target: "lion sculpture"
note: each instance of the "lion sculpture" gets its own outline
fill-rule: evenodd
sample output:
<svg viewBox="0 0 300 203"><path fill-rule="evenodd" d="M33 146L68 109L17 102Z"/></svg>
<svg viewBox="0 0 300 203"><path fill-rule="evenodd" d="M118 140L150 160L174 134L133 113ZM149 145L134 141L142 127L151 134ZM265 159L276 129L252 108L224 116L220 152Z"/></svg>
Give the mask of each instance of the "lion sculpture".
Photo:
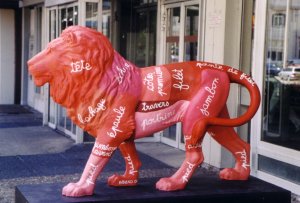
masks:
<svg viewBox="0 0 300 203"><path fill-rule="evenodd" d="M65 107L68 115L74 123L96 138L95 143L80 180L76 183L70 183L63 188L62 195L75 197L93 194L97 178L115 150L119 148L126 164L126 170L123 175L114 175L108 178L109 186L133 186L138 184L139 169L141 165L134 143L134 139L142 138L171 126L178 122L182 122L182 127L185 143L186 158L176 173L170 177L160 179L155 185L158 190L171 191L184 189L195 170L204 160L201 143L206 132L232 153L236 161L234 168L227 168L222 170L219 175L221 179L232 180L247 180L250 173L250 146L239 138L233 127L241 125L249 121L255 115L260 103L260 91L251 77L229 66L205 62L194 61L153 66L141 69L123 58L114 50L106 37L99 32L91 29L79 26L73 26L64 30L60 36L49 43L47 48L28 61L29 71L33 77L36 85L41 86L46 83L50 83L50 94L55 101ZM229 93L230 83L237 83L246 87L250 94L251 101L247 112L238 118L230 119L226 105L226 101Z"/></svg>

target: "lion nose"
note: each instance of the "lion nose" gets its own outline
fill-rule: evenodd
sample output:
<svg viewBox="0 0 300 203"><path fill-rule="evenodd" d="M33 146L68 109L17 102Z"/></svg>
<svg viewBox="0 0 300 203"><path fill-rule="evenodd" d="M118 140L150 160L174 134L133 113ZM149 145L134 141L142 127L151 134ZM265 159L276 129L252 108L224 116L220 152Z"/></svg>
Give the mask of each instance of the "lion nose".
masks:
<svg viewBox="0 0 300 203"><path fill-rule="evenodd" d="M34 63L34 58L31 58L31 59L27 61L28 68L32 67Z"/></svg>
<svg viewBox="0 0 300 203"><path fill-rule="evenodd" d="M31 71L33 68L33 63L34 65L33 60L32 62L31 60L27 62L29 72L31 72Z"/></svg>
<svg viewBox="0 0 300 203"><path fill-rule="evenodd" d="M34 58L31 59L27 62L28 68L29 73L32 74L38 71L39 67L38 69L38 64L36 63Z"/></svg>

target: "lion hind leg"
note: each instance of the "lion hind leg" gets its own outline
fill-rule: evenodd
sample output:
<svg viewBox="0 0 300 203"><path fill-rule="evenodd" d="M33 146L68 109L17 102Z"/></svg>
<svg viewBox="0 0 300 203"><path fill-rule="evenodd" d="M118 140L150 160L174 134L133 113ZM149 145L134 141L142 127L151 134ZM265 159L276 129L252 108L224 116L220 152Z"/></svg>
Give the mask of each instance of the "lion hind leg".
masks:
<svg viewBox="0 0 300 203"><path fill-rule="evenodd" d="M205 133L202 133L202 135L198 144L193 144L192 139L193 135L184 135L185 141L186 156L181 166L177 171L175 174L170 177L165 178L161 178L156 184L156 188L160 190L167 191L171 191L180 190L184 189L190 179L195 171L198 167L204 160L201 143L203 139L203 137ZM196 130L193 130L193 133L201 133ZM203 132L202 128L201 132Z"/></svg>
<svg viewBox="0 0 300 203"><path fill-rule="evenodd" d="M108 184L111 186L119 187L124 186L133 186L137 185L138 181L139 173L139 168L141 167L141 163L138 157L134 141L133 140L129 140L122 143L119 147L121 153L125 161L126 169L123 175L115 174L108 178Z"/></svg>
<svg viewBox="0 0 300 203"><path fill-rule="evenodd" d="M250 145L242 140L235 131L233 127L211 126L208 130L209 134L220 144L230 151L234 157L236 162L234 168L226 168L221 171L219 175L221 179L232 180L247 180L250 174ZM221 117L230 118L226 106L222 111L220 115Z"/></svg>

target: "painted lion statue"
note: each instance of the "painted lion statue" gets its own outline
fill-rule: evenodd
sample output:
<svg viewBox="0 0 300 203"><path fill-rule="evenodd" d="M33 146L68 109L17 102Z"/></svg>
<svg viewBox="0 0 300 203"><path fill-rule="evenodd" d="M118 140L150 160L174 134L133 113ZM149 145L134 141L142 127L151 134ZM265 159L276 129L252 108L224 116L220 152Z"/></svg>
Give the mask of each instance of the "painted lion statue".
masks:
<svg viewBox="0 0 300 203"><path fill-rule="evenodd" d="M64 30L60 36L49 43L47 48L28 61L29 72L33 77L36 85L41 86L46 83L50 83L50 94L55 101L67 109L67 113L73 122L96 138L92 151L79 181L75 183L70 183L63 188L62 194L66 196L77 196L93 195L96 179L116 149L119 148L126 164L126 170L123 175L114 175L108 178L109 186L133 186L138 184L139 170L141 164L136 151L134 140L145 137L169 127L181 121L185 144L186 158L176 173L170 177L160 179L155 185L158 190L171 191L184 189L195 170L204 160L201 143L206 132L232 153L236 161L234 168L227 168L220 171L220 178L228 180L247 180L250 173L250 146L239 138L233 127L241 125L249 121L255 114L260 104L260 91L251 77L240 71L229 66L205 62L194 61L153 66L144 68L138 68L118 54L112 47L108 39L98 31L79 26L73 26ZM238 118L230 119L226 105L226 101L229 93L230 83L237 83L247 88L250 94L251 101L247 112Z"/></svg>

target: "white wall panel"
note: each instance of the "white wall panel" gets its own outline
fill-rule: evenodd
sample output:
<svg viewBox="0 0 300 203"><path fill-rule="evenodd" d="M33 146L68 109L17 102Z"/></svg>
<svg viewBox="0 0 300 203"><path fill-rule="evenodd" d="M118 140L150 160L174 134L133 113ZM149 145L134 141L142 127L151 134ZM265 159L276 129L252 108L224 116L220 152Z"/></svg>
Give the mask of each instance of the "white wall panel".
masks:
<svg viewBox="0 0 300 203"><path fill-rule="evenodd" d="M0 66L0 104L14 104L15 80L15 29L14 10L6 9L0 9Z"/></svg>

